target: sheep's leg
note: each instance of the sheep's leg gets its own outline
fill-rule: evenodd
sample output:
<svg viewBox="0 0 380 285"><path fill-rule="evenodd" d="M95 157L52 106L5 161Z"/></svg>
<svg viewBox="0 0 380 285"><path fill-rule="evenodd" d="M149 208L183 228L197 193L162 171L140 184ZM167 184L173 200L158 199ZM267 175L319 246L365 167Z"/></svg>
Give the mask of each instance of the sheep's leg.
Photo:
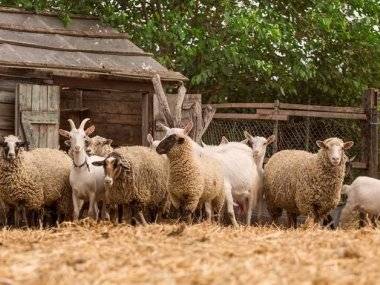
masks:
<svg viewBox="0 0 380 285"><path fill-rule="evenodd" d="M288 227L291 228L297 228L297 214L293 213L289 213L287 212L288 223Z"/></svg>
<svg viewBox="0 0 380 285"><path fill-rule="evenodd" d="M205 202L204 205L205 205L206 219L208 223L209 221L209 224L212 220L212 207L211 202L207 201L209 202Z"/></svg>
<svg viewBox="0 0 380 285"><path fill-rule="evenodd" d="M238 227L238 224L236 220L233 206L234 204L231 190L231 185L225 183L224 188L225 192L225 196L227 207L228 216L229 216L231 222L234 227Z"/></svg>
<svg viewBox="0 0 380 285"><path fill-rule="evenodd" d="M74 221L78 221L79 216L80 212L80 208L81 209L83 204L83 200L80 200L75 193L75 191L74 190L72 194L73 204L73 219Z"/></svg>
<svg viewBox="0 0 380 285"><path fill-rule="evenodd" d="M15 206L14 215L14 222L16 227L20 227L20 206Z"/></svg>
<svg viewBox="0 0 380 285"><path fill-rule="evenodd" d="M247 215L246 218L246 223L249 227L251 224L253 208L254 201L251 196L248 199Z"/></svg>
<svg viewBox="0 0 380 285"><path fill-rule="evenodd" d="M110 216L107 209L107 205L106 205L105 201L103 201L101 209L101 219L104 220L108 221L110 220Z"/></svg>
<svg viewBox="0 0 380 285"><path fill-rule="evenodd" d="M138 210L138 216L140 220L140 221L144 227L145 225L146 227L147 223L144 217L143 212L142 210Z"/></svg>
<svg viewBox="0 0 380 285"><path fill-rule="evenodd" d="M97 208L96 197L95 193L90 193L89 198L89 205L88 216L95 220L96 222L97 218Z"/></svg>
<svg viewBox="0 0 380 285"><path fill-rule="evenodd" d="M38 212L38 219L39 229L42 230L43 228L44 213L44 209L39 209Z"/></svg>
<svg viewBox="0 0 380 285"><path fill-rule="evenodd" d="M29 228L27 213L26 207L24 205L22 208L22 216L25 223L26 228Z"/></svg>

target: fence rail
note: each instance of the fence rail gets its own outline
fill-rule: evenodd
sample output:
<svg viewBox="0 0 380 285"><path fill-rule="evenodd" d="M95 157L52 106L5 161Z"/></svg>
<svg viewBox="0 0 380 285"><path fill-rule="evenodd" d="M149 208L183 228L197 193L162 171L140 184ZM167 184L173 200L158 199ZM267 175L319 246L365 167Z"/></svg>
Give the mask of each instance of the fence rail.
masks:
<svg viewBox="0 0 380 285"><path fill-rule="evenodd" d="M366 169L369 176L377 177L378 169L378 122L377 101L379 90L370 89L363 93L363 106L346 107L292 104L276 101L272 103L233 103L211 104L217 111L210 125L203 138L206 143L213 144L218 144L222 136L226 136L228 139L237 141L243 139L243 131L247 129L252 135L267 136L275 134L277 139L268 153L268 156L279 150L288 149L301 149L314 152L318 149L314 141L331 137L339 137L345 140L353 140L355 145L350 154L358 156L353 166L358 169Z"/></svg>

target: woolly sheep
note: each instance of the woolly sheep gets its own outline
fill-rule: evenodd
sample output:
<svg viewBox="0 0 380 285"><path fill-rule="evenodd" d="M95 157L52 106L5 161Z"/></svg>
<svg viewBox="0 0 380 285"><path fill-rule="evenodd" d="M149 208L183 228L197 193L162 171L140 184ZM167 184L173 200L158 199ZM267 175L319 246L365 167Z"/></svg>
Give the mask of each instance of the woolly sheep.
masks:
<svg viewBox="0 0 380 285"><path fill-rule="evenodd" d="M264 175L264 191L269 212L276 223L284 208L287 212L290 226L296 226L297 216L301 214L308 216L307 223L309 225L320 221L329 211L337 206L340 199L341 190L345 172L344 150L347 150L353 146L353 141L345 142L337 138L330 138L323 141L316 142L320 149L317 153L313 154L305 151L295 150L286 150L278 152L271 157L266 165Z"/></svg>
<svg viewBox="0 0 380 285"><path fill-rule="evenodd" d="M192 140L185 134L172 134L161 141L155 150L160 154L166 154L168 158L170 167L169 193L172 203L175 208L180 210L182 217L191 223L191 216L199 205L205 204L205 207L208 221L211 221L213 212L219 217L220 212L224 203L224 180L220 163L216 160L207 155L203 155L200 157L193 152L193 147ZM191 127L186 130L190 131Z"/></svg>
<svg viewBox="0 0 380 285"><path fill-rule="evenodd" d="M351 216L352 216L355 211L359 211L366 214L368 223L371 224L371 222L368 217L368 214L372 219L376 227L377 225L376 221L380 213L380 180L373 178L364 176L360 176L355 179L351 185L344 185L342 190L343 194L347 194L347 201L345 206L342 211L341 220L343 222Z"/></svg>
<svg viewBox="0 0 380 285"><path fill-rule="evenodd" d="M116 149L105 158L104 160L93 162L94 165L103 166L105 174L104 182L106 186L106 200L107 204L127 204L138 216L141 223L145 225L146 221L143 212L149 210L155 210L159 217L165 208L167 197L167 192L169 177L169 170L167 160L163 157L159 155L153 150L149 148L140 146L133 146L131 147L121 147Z"/></svg>
<svg viewBox="0 0 380 285"><path fill-rule="evenodd" d="M29 151L23 151L23 147L27 146L27 142L22 142L18 137L10 135L4 138L1 143L2 147L2 159L0 159L0 183L1 187L0 198L8 205L15 208L15 224L19 225L19 213L22 209L24 219L27 224L26 210L37 210L39 213L39 222L41 228L43 223L43 206L56 206L59 214L68 217L72 211L71 206L66 198L71 195L71 191L69 183L69 174L71 166L71 160L64 152L53 149L42 148Z"/></svg>
<svg viewBox="0 0 380 285"><path fill-rule="evenodd" d="M222 167L225 183L224 188L226 200L227 211L230 219L233 225L237 226L234 210L234 201L235 201L243 205L248 204L247 211L246 222L249 226L251 222L252 210L256 207L258 191L257 169L253 160L252 150L247 145L237 142L232 142L216 146L207 146L201 147L192 140L193 150L198 156L207 155L219 161ZM188 127L193 122L190 122L184 129L178 128L169 128L163 125L162 126L166 132L166 137L172 134L185 134Z"/></svg>
<svg viewBox="0 0 380 285"><path fill-rule="evenodd" d="M104 199L104 173L102 168L94 166L91 163L102 158L99 156L93 156L89 157L86 152L86 139L95 129L94 125L84 130L84 126L89 119L85 118L81 123L78 129L75 126L74 122L70 119L68 120L70 124L71 128L70 132L60 129L59 131L60 135L70 139L70 143L72 151L73 165L70 172L70 184L72 188L72 198L74 210L74 220L78 220L80 211L83 205L84 201L89 200L89 208L88 212L89 216L96 220L98 217L98 211L97 202ZM102 219L109 219L108 213L106 211L105 204L103 204L102 211Z"/></svg>

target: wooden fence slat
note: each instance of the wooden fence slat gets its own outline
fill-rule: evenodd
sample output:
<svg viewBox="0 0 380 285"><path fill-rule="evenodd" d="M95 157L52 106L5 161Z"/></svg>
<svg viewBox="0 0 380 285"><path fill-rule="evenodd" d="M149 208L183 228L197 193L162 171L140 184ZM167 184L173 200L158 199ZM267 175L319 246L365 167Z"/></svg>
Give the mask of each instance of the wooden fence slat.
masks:
<svg viewBox="0 0 380 285"><path fill-rule="evenodd" d="M274 103L221 103L219 104L209 104L213 107L219 109L240 108L256 108L269 109L273 109L274 107ZM205 105L202 106L205 107Z"/></svg>
<svg viewBox="0 0 380 285"><path fill-rule="evenodd" d="M215 119L236 120L252 120L256 119L269 120L276 120L285 121L289 120L287 115L279 114L252 114L248 114L242 113L244 114L238 113L216 113L213 118Z"/></svg>
<svg viewBox="0 0 380 285"><path fill-rule="evenodd" d="M364 108L358 107L340 107L330 106L310 105L295 104L285 103L281 103L280 101L280 105L279 108L282 109L296 110L313 111L329 112L346 113L354 113L365 114L365 112Z"/></svg>
<svg viewBox="0 0 380 285"><path fill-rule="evenodd" d="M15 102L15 92L5 91L1 91L0 89L0 103L7 103L14 104Z"/></svg>
<svg viewBox="0 0 380 285"><path fill-rule="evenodd" d="M292 116L313 117L326 118L345 119L349 119L366 120L367 118L368 117L364 114L352 113L344 113L322 112L313 111L291 110L285 110L282 109L278 110L277 114L282 115ZM257 114L265 114L267 115L274 114L274 111L269 109L257 109Z"/></svg>

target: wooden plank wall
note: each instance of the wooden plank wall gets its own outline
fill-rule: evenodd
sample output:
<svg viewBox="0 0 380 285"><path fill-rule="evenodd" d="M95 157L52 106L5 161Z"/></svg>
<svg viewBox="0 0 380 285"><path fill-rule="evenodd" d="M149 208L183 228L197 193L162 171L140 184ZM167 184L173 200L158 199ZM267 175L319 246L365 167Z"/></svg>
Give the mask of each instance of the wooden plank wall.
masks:
<svg viewBox="0 0 380 285"><path fill-rule="evenodd" d="M0 136L5 136L10 134L14 134L15 126L15 91L17 82L12 80L2 79L0 77Z"/></svg>

